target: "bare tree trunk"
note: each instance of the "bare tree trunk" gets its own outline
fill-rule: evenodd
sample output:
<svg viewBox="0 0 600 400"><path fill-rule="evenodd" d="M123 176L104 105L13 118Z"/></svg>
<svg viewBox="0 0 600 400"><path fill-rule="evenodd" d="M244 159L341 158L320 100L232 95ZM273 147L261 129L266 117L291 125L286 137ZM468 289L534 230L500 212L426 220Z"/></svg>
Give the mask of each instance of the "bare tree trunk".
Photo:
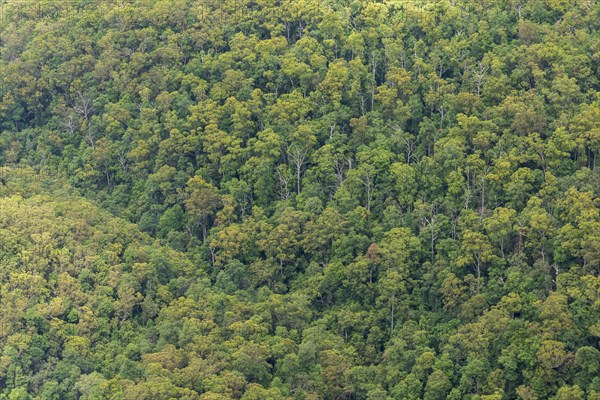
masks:
<svg viewBox="0 0 600 400"><path fill-rule="evenodd" d="M366 200L367 218L369 218L369 216L371 209L371 205L373 194L373 177L370 172L367 172L362 176L361 180L366 189Z"/></svg>
<svg viewBox="0 0 600 400"><path fill-rule="evenodd" d="M306 163L307 155L310 148L308 147L303 149L301 148L288 148L288 157L289 161L293 163L296 171L297 187L297 194L299 194L301 189L301 178L302 168Z"/></svg>
<svg viewBox="0 0 600 400"><path fill-rule="evenodd" d="M483 173L481 179L481 195L480 216L480 222L483 217L484 217L486 209L486 205L485 190L486 186L485 175L487 174Z"/></svg>
<svg viewBox="0 0 600 400"><path fill-rule="evenodd" d="M77 101L74 107L74 110L79 113L84 117L87 122L91 114L93 113L94 109L91 96L83 91L79 90L77 93Z"/></svg>
<svg viewBox="0 0 600 400"><path fill-rule="evenodd" d="M483 80L488 69L488 66L484 65L480 62L478 66L478 68L475 72L475 76L476 90L477 95L480 95L482 86Z"/></svg>
<svg viewBox="0 0 600 400"><path fill-rule="evenodd" d="M66 120L63 124L64 127L66 128L69 135L74 135L76 128L74 119L72 114L68 114L70 115L66 118Z"/></svg>
<svg viewBox="0 0 600 400"><path fill-rule="evenodd" d="M346 160L342 160L336 159L334 163L335 173L337 180L337 186L338 188L342 185L346 178Z"/></svg>
<svg viewBox="0 0 600 400"><path fill-rule="evenodd" d="M374 98L376 83L376 63L375 52L372 52L371 57L372 76L371 93L371 111L373 111L374 107Z"/></svg>
<svg viewBox="0 0 600 400"><path fill-rule="evenodd" d="M280 185L280 195L281 199L285 200L289 199L290 195L289 188L288 190L289 179L284 173L282 170L281 166L276 169L277 172Z"/></svg>
<svg viewBox="0 0 600 400"><path fill-rule="evenodd" d="M210 247L211 257L211 264L213 268L215 267L216 257L216 249L212 247Z"/></svg>
<svg viewBox="0 0 600 400"><path fill-rule="evenodd" d="M435 243L437 236L435 232L436 214L435 206L431 205L429 209L429 217L425 216L421 216L421 221L422 227L427 226L429 227L431 237L430 241L430 245L431 261L433 263L435 259Z"/></svg>

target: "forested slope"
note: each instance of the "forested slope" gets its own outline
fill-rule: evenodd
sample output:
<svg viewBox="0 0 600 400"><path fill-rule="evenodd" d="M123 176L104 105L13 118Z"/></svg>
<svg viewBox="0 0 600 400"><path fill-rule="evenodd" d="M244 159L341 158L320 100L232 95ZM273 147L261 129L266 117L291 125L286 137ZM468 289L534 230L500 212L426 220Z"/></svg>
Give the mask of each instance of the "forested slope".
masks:
<svg viewBox="0 0 600 400"><path fill-rule="evenodd" d="M600 95L600 8L594 0L473 1L469 0L425 2L381 1L173 0L93 1L0 4L0 166L0 312L0 399L486 399L600 399Z"/></svg>

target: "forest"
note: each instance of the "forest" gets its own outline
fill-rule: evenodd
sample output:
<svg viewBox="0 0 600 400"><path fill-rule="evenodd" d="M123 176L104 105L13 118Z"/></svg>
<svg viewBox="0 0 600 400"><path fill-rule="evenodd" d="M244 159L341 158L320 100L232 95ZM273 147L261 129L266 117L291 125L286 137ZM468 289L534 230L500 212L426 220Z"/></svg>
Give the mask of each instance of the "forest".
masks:
<svg viewBox="0 0 600 400"><path fill-rule="evenodd" d="M600 5L594 0L91 0L56 1L0 0L0 400L393 400L600 400Z"/></svg>

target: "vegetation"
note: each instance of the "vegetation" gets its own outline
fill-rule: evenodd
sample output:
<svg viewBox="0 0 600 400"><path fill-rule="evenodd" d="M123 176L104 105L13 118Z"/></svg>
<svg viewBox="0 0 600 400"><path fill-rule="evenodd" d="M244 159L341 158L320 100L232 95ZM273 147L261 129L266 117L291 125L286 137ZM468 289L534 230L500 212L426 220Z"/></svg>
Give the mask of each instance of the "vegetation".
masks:
<svg viewBox="0 0 600 400"><path fill-rule="evenodd" d="M600 400L600 34L600 9L594 0L457 1L237 0L140 0L119 2L82 0L70 3L51 2L0 4L0 399L199 399L343 399Z"/></svg>

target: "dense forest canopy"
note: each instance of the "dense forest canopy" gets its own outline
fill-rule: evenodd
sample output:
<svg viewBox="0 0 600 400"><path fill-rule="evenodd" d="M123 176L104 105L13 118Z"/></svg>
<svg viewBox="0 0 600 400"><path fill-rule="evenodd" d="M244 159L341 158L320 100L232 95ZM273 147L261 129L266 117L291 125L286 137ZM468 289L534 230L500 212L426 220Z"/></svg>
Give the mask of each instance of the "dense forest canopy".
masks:
<svg viewBox="0 0 600 400"><path fill-rule="evenodd" d="M600 7L595 0L452 0L448 1L298 0L79 0L0 3L0 400L98 399L133 400L309 399L600 400Z"/></svg>

